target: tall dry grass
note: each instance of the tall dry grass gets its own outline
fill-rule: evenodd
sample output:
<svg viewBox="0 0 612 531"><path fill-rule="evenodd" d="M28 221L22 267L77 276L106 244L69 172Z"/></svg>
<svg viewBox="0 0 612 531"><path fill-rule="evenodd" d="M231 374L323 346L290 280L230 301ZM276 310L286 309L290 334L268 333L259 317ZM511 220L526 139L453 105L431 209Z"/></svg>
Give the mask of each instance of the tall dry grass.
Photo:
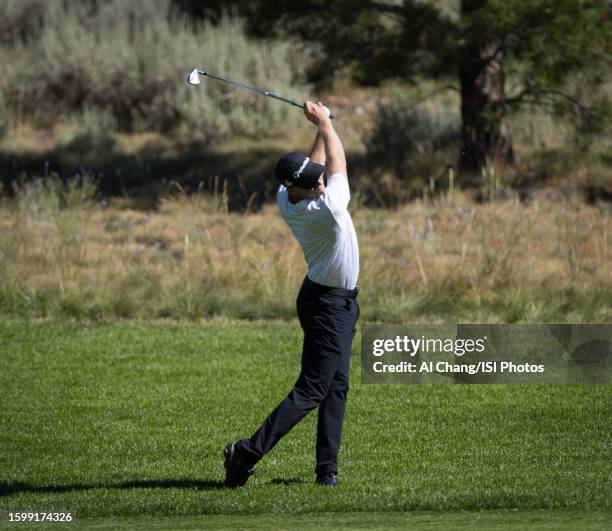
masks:
<svg viewBox="0 0 612 531"><path fill-rule="evenodd" d="M97 319L134 318L194 319L215 315L245 318L294 318L294 298L306 270L302 253L272 204L256 215L227 212L228 183L216 182L214 195L176 193L163 199L155 212L136 211L114 200L110 205L96 197L94 182L88 175L64 183L50 175L19 186L15 199L3 201L0 211L0 311L3 315ZM609 322L612 318L612 234L609 209L576 204L533 202L528 205L513 201L475 205L456 192L435 204L414 202L394 211L359 209L353 212L361 250L362 319L395 321L524 322Z"/></svg>

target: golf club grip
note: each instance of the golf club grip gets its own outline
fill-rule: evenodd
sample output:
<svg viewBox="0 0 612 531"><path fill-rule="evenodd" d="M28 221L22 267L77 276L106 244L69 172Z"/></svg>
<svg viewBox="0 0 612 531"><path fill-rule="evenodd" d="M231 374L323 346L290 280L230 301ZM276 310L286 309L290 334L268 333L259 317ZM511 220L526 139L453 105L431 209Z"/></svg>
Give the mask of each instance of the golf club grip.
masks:
<svg viewBox="0 0 612 531"><path fill-rule="evenodd" d="M281 101L283 101L299 108L303 109L305 108L305 104L303 103L301 104L295 101L288 98L283 97L271 92L265 92L265 95ZM328 108L330 115L329 113L329 118L332 119L334 118L333 112L329 109Z"/></svg>
<svg viewBox="0 0 612 531"><path fill-rule="evenodd" d="M305 108L305 104L300 104L295 101L278 95L274 93L269 92L265 92L265 95L281 101L283 101L292 105L299 108L303 109ZM330 119L334 119L334 115L332 111L329 108L329 117Z"/></svg>
<svg viewBox="0 0 612 531"><path fill-rule="evenodd" d="M328 108L329 112L329 116L330 120L333 120L335 116L331 110L331 109ZM300 107L303 109L304 108L304 104L303 103Z"/></svg>

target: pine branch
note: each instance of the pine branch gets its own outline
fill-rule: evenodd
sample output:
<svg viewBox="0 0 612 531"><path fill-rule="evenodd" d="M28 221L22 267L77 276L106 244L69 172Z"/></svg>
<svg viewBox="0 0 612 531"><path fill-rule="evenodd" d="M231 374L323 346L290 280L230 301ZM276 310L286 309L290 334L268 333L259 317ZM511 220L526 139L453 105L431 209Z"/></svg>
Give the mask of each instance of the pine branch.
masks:
<svg viewBox="0 0 612 531"><path fill-rule="evenodd" d="M592 116L594 112L592 108L587 106L575 97L560 90L552 88L546 88L539 86L527 86L518 93L493 104L493 110L503 107L520 106L525 104L538 105L554 109L557 105L559 99L567 102L575 109L580 118L583 122Z"/></svg>

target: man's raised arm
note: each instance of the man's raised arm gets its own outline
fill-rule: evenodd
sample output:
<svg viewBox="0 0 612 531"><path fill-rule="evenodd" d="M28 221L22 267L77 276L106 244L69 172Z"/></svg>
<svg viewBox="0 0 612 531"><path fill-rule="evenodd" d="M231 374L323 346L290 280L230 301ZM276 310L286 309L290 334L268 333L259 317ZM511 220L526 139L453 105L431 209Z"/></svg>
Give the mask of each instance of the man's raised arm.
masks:
<svg viewBox="0 0 612 531"><path fill-rule="evenodd" d="M304 109L306 117L320 129L311 153L315 153L320 136L324 145L325 160L327 167L327 174L331 175L339 173L347 177L346 160L344 150L341 142L334 128L326 110L321 103L306 102ZM316 160L312 160L315 162L320 162Z"/></svg>
<svg viewBox="0 0 612 531"><path fill-rule="evenodd" d="M318 131L309 155L310 160L315 163L323 165L327 164L326 163L326 158L324 141L320 131Z"/></svg>

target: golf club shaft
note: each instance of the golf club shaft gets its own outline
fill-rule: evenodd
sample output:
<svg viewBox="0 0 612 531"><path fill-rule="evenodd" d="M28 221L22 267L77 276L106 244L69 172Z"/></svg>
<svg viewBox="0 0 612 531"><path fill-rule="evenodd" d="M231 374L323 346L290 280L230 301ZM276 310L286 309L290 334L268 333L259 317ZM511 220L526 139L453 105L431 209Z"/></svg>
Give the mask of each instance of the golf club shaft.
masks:
<svg viewBox="0 0 612 531"><path fill-rule="evenodd" d="M235 80L232 80L220 77L205 71L198 70L199 74L210 77L217 80L240 87L253 92L259 94L273 98L282 101L299 108L304 109L304 104L301 104L291 99L280 96L272 92L262 90L245 84ZM333 119L333 113L330 112L330 119Z"/></svg>

